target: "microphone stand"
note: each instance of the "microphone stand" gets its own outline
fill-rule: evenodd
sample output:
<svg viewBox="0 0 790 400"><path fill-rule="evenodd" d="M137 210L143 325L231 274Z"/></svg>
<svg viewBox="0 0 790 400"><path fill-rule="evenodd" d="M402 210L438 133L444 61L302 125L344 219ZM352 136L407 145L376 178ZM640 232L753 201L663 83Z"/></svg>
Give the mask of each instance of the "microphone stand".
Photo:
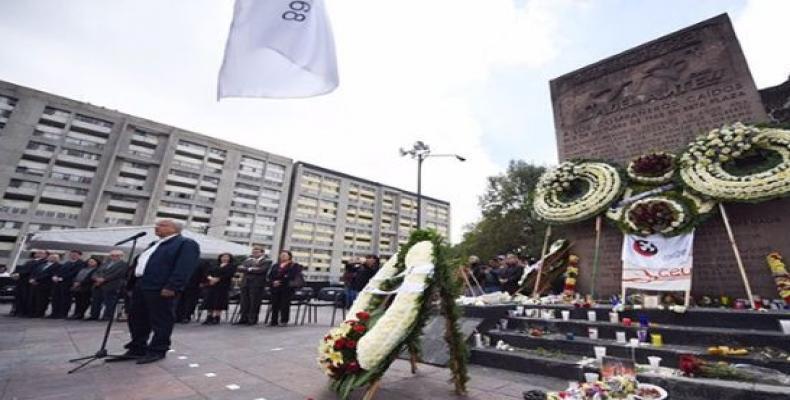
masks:
<svg viewBox="0 0 790 400"><path fill-rule="evenodd" d="M111 317L107 323L102 342L98 351L92 355L69 360L69 362L81 362L81 364L68 371L69 375L79 370L94 361L110 357L119 357L116 355L112 355L108 353L106 347L111 329L115 318L116 307L120 298L120 296L126 285L126 279L124 278L117 291L115 299L110 309L111 312L109 314ZM132 245L128 257L127 264L127 268L131 268L134 253L137 243L137 238L135 237L132 241ZM128 269L127 272L124 276L128 276Z"/></svg>

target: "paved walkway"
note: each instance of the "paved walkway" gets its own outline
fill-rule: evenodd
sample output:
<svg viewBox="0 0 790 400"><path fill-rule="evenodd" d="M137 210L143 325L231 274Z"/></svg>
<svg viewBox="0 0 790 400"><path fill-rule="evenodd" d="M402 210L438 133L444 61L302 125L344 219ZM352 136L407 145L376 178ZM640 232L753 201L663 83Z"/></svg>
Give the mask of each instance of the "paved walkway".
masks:
<svg viewBox="0 0 790 400"><path fill-rule="evenodd" d="M96 322L14 318L7 316L9 305L0 305L0 400L23 399L52 400L210 399L245 400L336 399L334 393L327 389L327 380L315 363L317 341L327 332L329 321L328 315L320 315L318 325L281 328L219 326L177 325L173 338L173 350L163 362L140 366L129 362L109 364L97 362L72 375L65 374L73 365L66 361L71 358L93 354L98 348L106 324ZM448 370L421 364L416 377L410 373L408 363L400 360L395 362L384 378L382 387L376 399L458 399L451 392ZM464 399L520 399L522 391L530 389L556 390L565 386L566 382L544 377L518 374L472 366L469 396ZM111 352L119 353L128 336L125 322L113 327L108 347ZM359 392L353 398L362 398Z"/></svg>

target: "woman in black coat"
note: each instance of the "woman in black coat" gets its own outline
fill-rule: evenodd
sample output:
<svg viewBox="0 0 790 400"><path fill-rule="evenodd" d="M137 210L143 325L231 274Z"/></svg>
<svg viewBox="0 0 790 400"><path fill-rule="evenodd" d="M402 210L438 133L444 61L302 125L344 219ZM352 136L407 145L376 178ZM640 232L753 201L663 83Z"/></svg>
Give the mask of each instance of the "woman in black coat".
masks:
<svg viewBox="0 0 790 400"><path fill-rule="evenodd" d="M271 288L271 315L270 326L287 326L289 320L290 302L296 290L304 285L304 279L302 273L302 266L292 261L292 255L290 251L286 250L282 250L279 254L278 263L271 267L267 278Z"/></svg>
<svg viewBox="0 0 790 400"><path fill-rule="evenodd" d="M86 262L85 267L78 272L74 279L70 289L75 304L75 308L71 319L82 320L86 311L90 305L92 294L92 287L93 283L92 278L93 273L97 270L101 263L99 259L95 257L91 257Z"/></svg>
<svg viewBox="0 0 790 400"><path fill-rule="evenodd" d="M208 325L219 324L221 313L228 308L229 293L231 285L231 281L236 271L236 267L233 263L233 256L229 253L224 253L219 255L217 264L212 266L208 269L206 278L202 285L204 288L204 303L203 308L208 310L208 314L203 324Z"/></svg>

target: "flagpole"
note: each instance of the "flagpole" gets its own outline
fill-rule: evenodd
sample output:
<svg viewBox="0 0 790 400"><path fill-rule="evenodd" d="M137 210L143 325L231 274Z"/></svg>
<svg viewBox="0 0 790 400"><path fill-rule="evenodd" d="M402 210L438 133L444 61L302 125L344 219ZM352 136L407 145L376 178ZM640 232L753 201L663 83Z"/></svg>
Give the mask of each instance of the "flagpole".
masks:
<svg viewBox="0 0 790 400"><path fill-rule="evenodd" d="M751 307L755 307L754 299L751 291L750 286L740 254L728 217L722 202L719 203L719 208L728 236L731 245L735 256L736 260L745 288Z"/></svg>
<svg viewBox="0 0 790 400"><path fill-rule="evenodd" d="M596 278L598 269L599 261L599 253L601 230L601 225L602 219L601 215L597 215L595 222L595 229L596 233L593 263L592 281L591 288L591 297L594 302L595 296Z"/></svg>
<svg viewBox="0 0 790 400"><path fill-rule="evenodd" d="M551 234L551 225L548 225L545 231L543 247L542 246L541 257L539 263L539 268L536 269L536 278L534 287L533 292L533 297L537 298L539 295L538 291L541 278L541 274L543 269L543 264L548 251L548 244Z"/></svg>

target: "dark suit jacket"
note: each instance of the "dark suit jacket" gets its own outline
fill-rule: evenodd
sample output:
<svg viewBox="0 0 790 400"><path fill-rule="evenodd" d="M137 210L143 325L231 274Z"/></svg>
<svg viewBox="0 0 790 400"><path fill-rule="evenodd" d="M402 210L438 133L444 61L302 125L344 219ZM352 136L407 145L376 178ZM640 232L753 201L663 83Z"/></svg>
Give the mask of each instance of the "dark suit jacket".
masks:
<svg viewBox="0 0 790 400"><path fill-rule="evenodd" d="M165 288L179 292L183 290L190 277L198 266L200 255L200 246L193 240L180 235L161 243L148 260L143 276L136 279L143 290L154 290L158 291Z"/></svg>
<svg viewBox="0 0 790 400"><path fill-rule="evenodd" d="M38 264L31 273L30 278L36 281L40 287L45 287L53 285L52 278L60 268L60 264L56 263L52 264L47 267L48 262Z"/></svg>
<svg viewBox="0 0 790 400"><path fill-rule="evenodd" d="M78 272L82 269L86 267L86 262L80 259L76 261L69 261L62 263L59 269L54 275L64 279L63 283L70 285L73 280L76 276Z"/></svg>
<svg viewBox="0 0 790 400"><path fill-rule="evenodd" d="M279 279L282 283L279 288L274 288L272 285L272 290L276 290L286 288L293 289L295 288L290 287L292 282L297 279L302 277L302 266L296 262L292 262L288 267L281 271L280 268L280 264L275 264L270 268L267 281L272 282Z"/></svg>
<svg viewBox="0 0 790 400"><path fill-rule="evenodd" d="M252 257L245 260L242 265L238 267L238 271L244 273L244 275L240 284L240 287L265 287L270 269L272 265L272 261L264 256L257 262Z"/></svg>
<svg viewBox="0 0 790 400"><path fill-rule="evenodd" d="M110 291L117 291L123 284L123 280L126 276L128 265L125 261L119 261L114 263L110 262L107 262L97 268L91 277L96 278L104 278L105 282L99 287L103 290Z"/></svg>

